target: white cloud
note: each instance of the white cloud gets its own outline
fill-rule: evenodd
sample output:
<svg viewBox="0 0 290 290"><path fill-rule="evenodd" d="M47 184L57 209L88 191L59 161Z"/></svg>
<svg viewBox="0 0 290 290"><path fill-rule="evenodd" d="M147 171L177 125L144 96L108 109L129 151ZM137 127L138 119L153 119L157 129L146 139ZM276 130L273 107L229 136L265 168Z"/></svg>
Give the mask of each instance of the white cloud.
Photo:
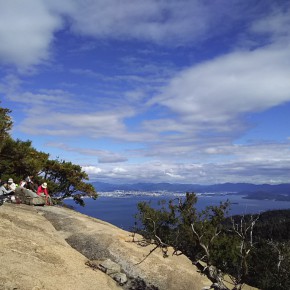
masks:
<svg viewBox="0 0 290 290"><path fill-rule="evenodd" d="M206 184L230 182L270 183L285 183L289 182L290 147L289 142L281 143L276 143L263 143L247 145L236 145L216 146L217 150L213 150L213 148L203 148L202 144L191 148L195 153L194 157L187 152L187 160L180 157L178 161L173 158L168 159L168 155L163 160L161 151L155 156L159 161L146 162L141 164L133 164L123 163L121 172L117 172L116 167L108 164L101 164L102 172L95 174L90 174L91 180L110 181L111 177L117 182L153 182L167 182L174 183L178 182L183 183L199 183ZM195 160L194 164L189 161ZM205 155L209 155L207 159Z"/></svg>
<svg viewBox="0 0 290 290"><path fill-rule="evenodd" d="M60 5L56 5L56 1L30 0L23 1L21 0L10 0L12 1L0 0L0 61L3 63L11 63L21 68L25 68L26 67L47 59L49 56L49 48L53 40L53 33L61 28L63 23L59 13L64 7Z"/></svg>
<svg viewBox="0 0 290 290"><path fill-rule="evenodd" d="M290 101L290 97L289 93L290 89L290 51L289 47L282 47L270 46L265 48L261 48L254 51L246 51L234 52L188 69L184 70L171 80L161 95L153 99L152 103L160 104L179 114L185 120L192 122L215 124L224 124L233 119L245 113L261 111L286 102Z"/></svg>
<svg viewBox="0 0 290 290"><path fill-rule="evenodd" d="M100 168L93 166L82 166L82 168L87 174L94 175L100 174L103 170Z"/></svg>
<svg viewBox="0 0 290 290"><path fill-rule="evenodd" d="M237 161L214 163L194 163L188 164L159 162L155 162L139 164L124 164L121 171L112 166L106 166L100 167L96 166L97 170L94 174L93 165L83 167L89 175L91 180L106 181L114 180L116 182L126 183L143 182L151 182L188 183L192 184L196 183L205 184L209 184L231 182L267 183L289 183L289 177L288 173L290 169L289 164L289 160L261 160L243 161Z"/></svg>
<svg viewBox="0 0 290 290"><path fill-rule="evenodd" d="M134 106L129 103L127 98L101 98L100 96L81 99L70 92L58 89L41 89L32 93L28 91L21 91L21 81L13 75L9 75L0 82L0 92L4 93L7 100L14 102L13 111L15 112L19 110L23 115L20 122L14 124L15 129L29 135L57 136L61 137L76 136L81 136L96 139L104 137L108 137L117 140L138 142L139 141L157 139L156 133L152 132L129 131L124 121L137 115L139 105ZM99 160L101 162L125 161L123 157L102 156Z"/></svg>
<svg viewBox="0 0 290 290"><path fill-rule="evenodd" d="M164 173L174 179L179 180L183 180L183 176L179 175L180 174L175 174L171 172L166 172Z"/></svg>
<svg viewBox="0 0 290 290"><path fill-rule="evenodd" d="M94 101L93 97L89 100L81 100L76 96L66 91L57 89L51 90L47 90L43 89L33 93L28 91L21 92L18 79L12 76L8 76L0 85L0 92L6 93L6 99L15 103L15 109L19 108L18 104L21 104L21 110L24 115L20 123L15 123L15 129L19 130L27 134L35 135L60 136L84 136L93 138L110 137L131 140L140 139L139 134L135 133L129 134L124 123L124 119L134 116L136 112L134 108L127 105L120 101L115 100L115 107L111 105L110 100L105 100L102 103L99 98ZM115 158L103 155L100 159L100 162L113 162Z"/></svg>
<svg viewBox="0 0 290 290"><path fill-rule="evenodd" d="M122 173L127 172L127 170L123 168L119 167L115 167L115 169L114 167L112 171L115 173Z"/></svg>
<svg viewBox="0 0 290 290"><path fill-rule="evenodd" d="M78 113L59 113L50 111L49 113L44 109L35 113L36 114L27 118L19 127L23 132L35 135L42 133L46 135L57 136L76 136L83 135L90 136L93 138L108 136L113 136L116 132L116 137L123 132L125 128L121 121L124 115L119 112L119 114L114 112L101 112L95 111L90 114Z"/></svg>

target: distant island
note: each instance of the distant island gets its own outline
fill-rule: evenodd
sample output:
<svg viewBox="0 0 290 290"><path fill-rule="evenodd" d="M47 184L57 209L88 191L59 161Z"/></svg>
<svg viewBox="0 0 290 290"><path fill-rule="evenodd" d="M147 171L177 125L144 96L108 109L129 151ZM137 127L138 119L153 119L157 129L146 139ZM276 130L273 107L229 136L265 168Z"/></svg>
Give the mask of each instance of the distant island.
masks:
<svg viewBox="0 0 290 290"><path fill-rule="evenodd" d="M290 201L290 193L286 194L281 194L273 192L257 191L258 192L253 192L249 193L244 197L242 197L246 199L261 200L265 200L282 201Z"/></svg>

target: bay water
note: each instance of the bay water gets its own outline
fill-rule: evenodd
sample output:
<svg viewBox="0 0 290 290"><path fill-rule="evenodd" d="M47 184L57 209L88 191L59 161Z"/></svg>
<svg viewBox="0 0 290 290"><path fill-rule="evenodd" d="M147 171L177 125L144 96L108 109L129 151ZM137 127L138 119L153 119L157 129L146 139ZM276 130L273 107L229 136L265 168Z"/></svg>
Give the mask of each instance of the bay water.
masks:
<svg viewBox="0 0 290 290"><path fill-rule="evenodd" d="M162 200L168 201L175 198L180 198L184 197L184 194L178 193L168 193L164 194L156 193L139 193L139 194L127 192L99 192L99 197L95 200L88 198L84 199L86 205L84 207L75 204L75 202L71 199L66 199L65 202L67 205L72 206L75 210L92 217L97 218L110 223L126 230L133 230L135 220L134 215L138 213L137 206L138 202L150 202L152 207L158 208L158 202ZM231 203L229 215L244 214L249 214L260 213L268 210L281 209L290 209L290 202L284 201L262 200L245 199L244 196L232 194L222 195L224 194L199 194L196 209L201 210L210 205L218 205L222 202L229 200Z"/></svg>

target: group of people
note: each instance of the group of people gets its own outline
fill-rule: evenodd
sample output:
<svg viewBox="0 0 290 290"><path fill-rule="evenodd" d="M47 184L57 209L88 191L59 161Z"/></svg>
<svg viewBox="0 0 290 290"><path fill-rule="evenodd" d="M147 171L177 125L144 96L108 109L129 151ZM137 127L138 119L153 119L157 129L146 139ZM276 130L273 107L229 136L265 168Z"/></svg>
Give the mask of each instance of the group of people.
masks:
<svg viewBox="0 0 290 290"><path fill-rule="evenodd" d="M11 201L15 198L14 195L15 191L18 186L21 187L28 189L34 192L39 196L44 197L47 205L52 205L52 201L50 196L48 193L48 187L46 182L42 183L39 187L36 183L33 182L33 176L27 176L25 179L20 181L19 185L15 183L14 182L12 178L9 178L7 182L0 179L0 198L3 203L3 198L6 197L10 197Z"/></svg>

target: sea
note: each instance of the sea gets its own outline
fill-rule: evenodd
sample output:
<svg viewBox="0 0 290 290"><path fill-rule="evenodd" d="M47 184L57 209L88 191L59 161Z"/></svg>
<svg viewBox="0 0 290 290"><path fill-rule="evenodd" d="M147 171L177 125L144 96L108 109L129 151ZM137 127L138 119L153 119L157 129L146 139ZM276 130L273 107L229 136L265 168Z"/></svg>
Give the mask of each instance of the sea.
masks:
<svg viewBox="0 0 290 290"><path fill-rule="evenodd" d="M135 221L135 216L138 212L137 205L140 202L150 202L152 207L157 208L160 201L168 201L177 198L184 198L185 194L183 193L157 192L137 192L116 191L112 192L98 192L98 199L94 200L90 198L84 198L85 206L78 205L71 199L66 199L64 203L74 208L74 210L87 215L110 223L125 230L132 231L134 228ZM249 199L245 199L243 195L239 195L232 193L197 193L198 200L197 201L196 208L200 211L207 206L218 205L222 202L229 200L231 204L229 212L229 216L239 214L250 214L261 213L268 210L281 209L290 209L290 201L257 200Z"/></svg>

